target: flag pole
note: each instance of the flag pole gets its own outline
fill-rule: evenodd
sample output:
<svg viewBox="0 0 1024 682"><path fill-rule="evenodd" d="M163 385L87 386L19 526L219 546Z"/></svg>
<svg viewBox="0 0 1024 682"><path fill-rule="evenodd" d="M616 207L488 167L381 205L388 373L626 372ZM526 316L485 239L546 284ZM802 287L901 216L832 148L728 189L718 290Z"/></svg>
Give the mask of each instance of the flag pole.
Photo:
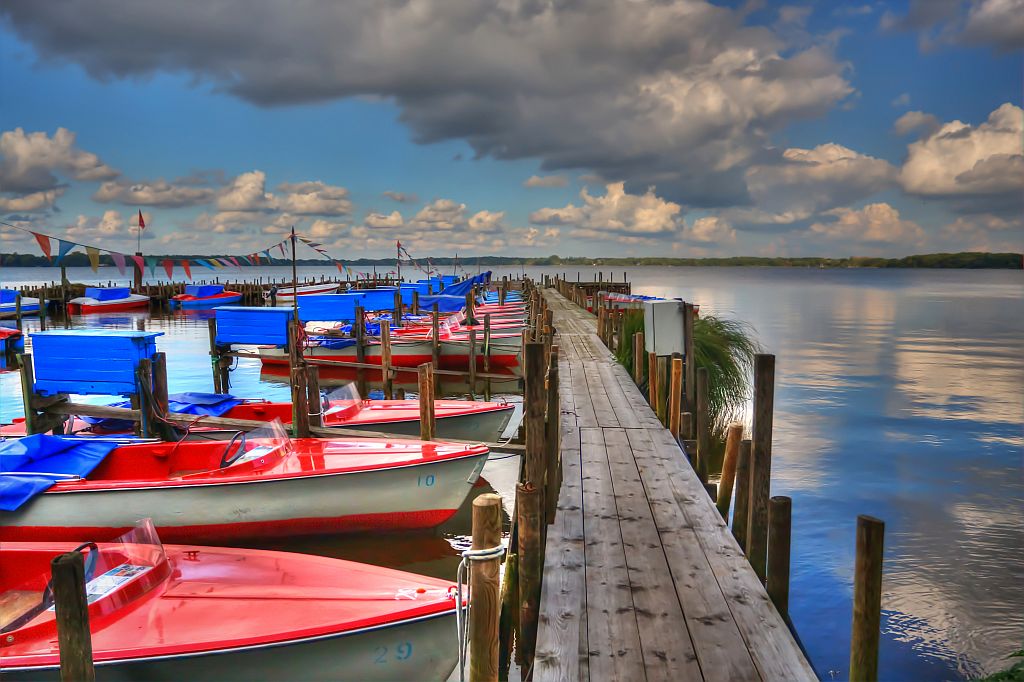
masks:
<svg viewBox="0 0 1024 682"><path fill-rule="evenodd" d="M290 237L292 249L292 258L293 292L293 310L295 315L296 325L298 322L297 298L298 294L297 289L298 285L297 278L296 251L296 233L295 235L294 224L291 228L291 235Z"/></svg>
<svg viewBox="0 0 1024 682"><path fill-rule="evenodd" d="M397 276L399 287L402 280L401 273L401 247L400 240L396 240L396 260Z"/></svg>

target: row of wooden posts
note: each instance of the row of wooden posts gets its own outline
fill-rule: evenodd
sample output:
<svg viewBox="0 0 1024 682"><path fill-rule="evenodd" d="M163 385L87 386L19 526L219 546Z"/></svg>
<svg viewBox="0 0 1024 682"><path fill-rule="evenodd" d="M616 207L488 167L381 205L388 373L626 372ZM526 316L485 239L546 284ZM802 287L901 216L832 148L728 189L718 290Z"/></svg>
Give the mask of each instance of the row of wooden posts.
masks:
<svg viewBox="0 0 1024 682"><path fill-rule="evenodd" d="M735 507L732 514L732 533L783 619L792 626L789 615L792 502L788 496L770 496L775 370L775 355L758 353L754 359L753 423L751 439L743 439L744 425L736 422L727 427L725 451L718 485L708 482L712 425L708 409L708 371L687 360L694 357L694 324L697 317L696 306L682 301L684 351L668 357L645 351L644 330L635 331L629 339L624 332L628 315L643 315L643 309L615 307L602 293L560 280L555 283L565 297L584 307L592 306L597 318L598 337L616 354L627 344L632 344L632 379L641 386L646 377L650 406L678 441L691 461L698 477L728 524L731 501L735 492ZM862 514L857 518L853 616L850 665L850 680L877 680L881 603L881 587L884 522Z"/></svg>

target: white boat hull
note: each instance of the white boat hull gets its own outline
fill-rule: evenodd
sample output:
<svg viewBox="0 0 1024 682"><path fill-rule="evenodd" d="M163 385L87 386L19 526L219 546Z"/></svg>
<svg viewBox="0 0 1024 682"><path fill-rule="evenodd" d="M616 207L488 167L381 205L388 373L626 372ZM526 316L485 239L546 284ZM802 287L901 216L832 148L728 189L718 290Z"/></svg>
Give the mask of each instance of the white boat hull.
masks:
<svg viewBox="0 0 1024 682"><path fill-rule="evenodd" d="M229 682L248 682L288 680L319 681L353 680L364 681L447 680L458 662L455 612L347 633L269 645L261 645L216 652L98 663L95 669L98 682L113 682L143 680L178 682L183 680ZM15 669L0 667L0 673L5 679L33 681L55 681L60 679L59 668Z"/></svg>
<svg viewBox="0 0 1024 682"><path fill-rule="evenodd" d="M170 542L221 541L234 539L377 530L400 530L435 527L452 516L470 492L488 456L484 454L367 471L236 482L171 485L142 488L45 492L13 512L0 512L0 540L67 539L108 539L133 526L141 518L151 517L163 540Z"/></svg>

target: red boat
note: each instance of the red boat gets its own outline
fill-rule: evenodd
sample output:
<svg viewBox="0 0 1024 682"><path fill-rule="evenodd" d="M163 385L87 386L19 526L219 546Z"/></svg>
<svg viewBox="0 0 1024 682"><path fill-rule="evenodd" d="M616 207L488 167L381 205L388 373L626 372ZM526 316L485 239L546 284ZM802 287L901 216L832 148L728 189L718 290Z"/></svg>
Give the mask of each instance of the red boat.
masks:
<svg viewBox="0 0 1024 682"><path fill-rule="evenodd" d="M450 518L467 496L486 462L489 450L483 445L464 446L431 441L360 439L289 439L278 421L274 434L259 430L223 441L150 442L118 445L79 476L32 452L19 453L19 449L67 447L68 441L96 443L104 440L94 437L72 439L37 435L0 444L8 476L27 477L39 471L52 472L52 486L0 512L0 540L76 539L84 536L106 539L124 531L140 518L151 517L165 538L174 541L213 541L325 533L433 528ZM19 468L6 465L7 458L20 456L29 463Z"/></svg>
<svg viewBox="0 0 1024 682"><path fill-rule="evenodd" d="M455 588L451 582L343 560L274 551L187 546L161 545L150 525L143 524L118 542L80 545L85 562L93 656L99 680L446 680L458 661ZM16 680L59 680L60 674L55 618L48 584L51 560L59 554L77 549L71 544L4 542L0 556L0 678Z"/></svg>
<svg viewBox="0 0 1024 682"><path fill-rule="evenodd" d="M83 314L116 312L149 308L150 297L131 293L129 287L86 287L84 296L75 298L68 301L68 311L72 314Z"/></svg>
<svg viewBox="0 0 1024 682"><path fill-rule="evenodd" d="M224 289L224 285L214 284L212 285L186 285L184 293L173 296L170 300L171 307L186 309L207 309L222 305L227 305L239 302L242 297L241 293Z"/></svg>

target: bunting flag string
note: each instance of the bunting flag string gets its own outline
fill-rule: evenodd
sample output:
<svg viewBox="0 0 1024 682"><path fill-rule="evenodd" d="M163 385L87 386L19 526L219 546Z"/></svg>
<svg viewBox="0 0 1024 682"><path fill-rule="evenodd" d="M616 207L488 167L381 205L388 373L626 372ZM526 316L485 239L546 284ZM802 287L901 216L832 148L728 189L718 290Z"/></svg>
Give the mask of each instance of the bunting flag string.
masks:
<svg viewBox="0 0 1024 682"><path fill-rule="evenodd" d="M189 260L186 259L181 261L181 265L187 277L190 281L192 280L190 264Z"/></svg>
<svg viewBox="0 0 1024 682"><path fill-rule="evenodd" d="M126 265L125 258L124 254L119 253L115 252L111 252L111 257L115 265L118 269L121 276L124 276L126 272Z"/></svg>

